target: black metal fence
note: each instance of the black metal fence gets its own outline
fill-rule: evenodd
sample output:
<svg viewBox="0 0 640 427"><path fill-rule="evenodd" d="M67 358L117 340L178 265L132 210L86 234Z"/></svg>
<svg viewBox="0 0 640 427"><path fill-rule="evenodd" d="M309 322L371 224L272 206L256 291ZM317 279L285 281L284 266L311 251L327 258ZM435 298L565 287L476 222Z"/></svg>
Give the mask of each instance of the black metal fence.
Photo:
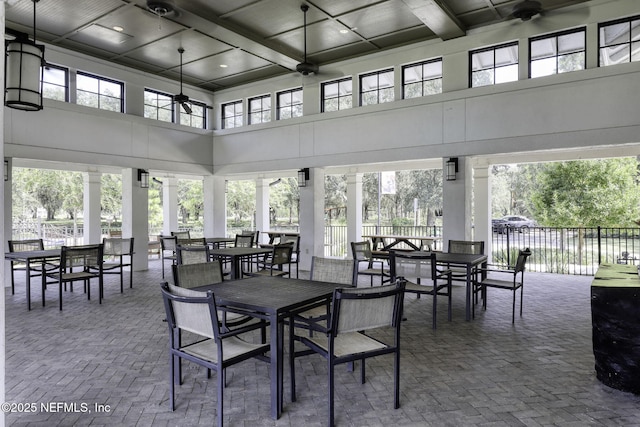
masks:
<svg viewBox="0 0 640 427"><path fill-rule="evenodd" d="M593 275L600 263L613 263L640 264L640 228L606 228L602 227L584 228L535 227L521 230L507 229L500 233L493 232L491 261L495 266L505 267L514 263L519 249L530 248L532 252L527 265L529 271L579 275ZM363 226L362 235L442 236L442 227L382 226ZM325 226L325 256L338 257L348 256L349 245L346 226Z"/></svg>
<svg viewBox="0 0 640 427"><path fill-rule="evenodd" d="M501 233L493 232L492 255L493 263L502 266L513 265L519 249L530 248L532 253L527 265L529 271L547 272L560 274L593 275L600 263L613 263L636 264L640 263L640 228L608 228L600 227L570 228L535 227L521 230L511 228Z"/></svg>

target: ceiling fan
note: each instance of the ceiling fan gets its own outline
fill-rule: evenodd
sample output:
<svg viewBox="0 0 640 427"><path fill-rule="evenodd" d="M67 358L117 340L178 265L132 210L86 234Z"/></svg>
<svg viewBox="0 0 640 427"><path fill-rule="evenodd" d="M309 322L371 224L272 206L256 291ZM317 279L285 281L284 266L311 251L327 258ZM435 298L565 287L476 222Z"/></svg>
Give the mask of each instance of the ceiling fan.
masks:
<svg viewBox="0 0 640 427"><path fill-rule="evenodd" d="M173 100L180 105L181 105L184 110L187 114L192 114L192 109L189 102L189 97L183 94L182 90L183 86L183 78L182 74L183 60L183 56L184 50L181 46L178 50L180 54L180 93L173 96Z"/></svg>
<svg viewBox="0 0 640 427"><path fill-rule="evenodd" d="M314 64L307 61L307 25L306 16L309 6L305 4L301 4L301 9L304 15L304 61L296 65L296 71L300 73L304 76L311 74L317 74L319 70L318 64Z"/></svg>
<svg viewBox="0 0 640 427"><path fill-rule="evenodd" d="M534 16L543 13L542 5L539 1L533 0L525 0L521 2L514 5L512 11L512 16L519 19L523 21L528 21Z"/></svg>

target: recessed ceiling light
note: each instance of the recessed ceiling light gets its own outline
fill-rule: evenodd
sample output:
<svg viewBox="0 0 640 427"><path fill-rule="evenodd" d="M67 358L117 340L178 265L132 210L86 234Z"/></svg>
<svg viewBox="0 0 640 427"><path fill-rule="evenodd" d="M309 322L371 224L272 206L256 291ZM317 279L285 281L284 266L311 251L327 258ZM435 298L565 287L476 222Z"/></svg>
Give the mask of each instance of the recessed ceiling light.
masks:
<svg viewBox="0 0 640 427"><path fill-rule="evenodd" d="M226 64L220 64L219 67L222 68L226 68L229 66Z"/></svg>
<svg viewBox="0 0 640 427"><path fill-rule="evenodd" d="M118 25L114 26L113 25L112 29L119 32L121 32L125 29L121 26L116 26Z"/></svg>
<svg viewBox="0 0 640 427"><path fill-rule="evenodd" d="M341 34L345 34L349 33L349 30L345 29L341 29L340 32Z"/></svg>

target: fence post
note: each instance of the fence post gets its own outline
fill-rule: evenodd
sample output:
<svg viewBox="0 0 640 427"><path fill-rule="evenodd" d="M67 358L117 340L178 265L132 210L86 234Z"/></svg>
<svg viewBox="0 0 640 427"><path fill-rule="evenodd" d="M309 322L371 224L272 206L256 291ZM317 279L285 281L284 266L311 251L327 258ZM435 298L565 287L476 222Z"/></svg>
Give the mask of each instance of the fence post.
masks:
<svg viewBox="0 0 640 427"><path fill-rule="evenodd" d="M506 235L506 242L507 262L507 267L509 267L511 265L510 260L510 236L509 238L510 233L510 229L509 227L505 227Z"/></svg>
<svg viewBox="0 0 640 427"><path fill-rule="evenodd" d="M598 226L597 229L597 237L598 255L598 265L602 264L601 263L601 226Z"/></svg>

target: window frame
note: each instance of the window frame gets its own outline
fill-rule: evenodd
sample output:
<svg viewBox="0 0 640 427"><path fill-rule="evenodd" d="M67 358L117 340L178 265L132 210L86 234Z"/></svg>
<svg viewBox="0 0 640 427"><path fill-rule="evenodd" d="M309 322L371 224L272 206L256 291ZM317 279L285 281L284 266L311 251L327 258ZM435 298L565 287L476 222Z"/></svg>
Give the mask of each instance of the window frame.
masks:
<svg viewBox="0 0 640 427"><path fill-rule="evenodd" d="M425 79L423 74L423 78L420 80L421 92L422 93L420 97L429 96L435 94L424 94L425 82L428 82L437 80L441 80L441 85L439 94L443 93L442 92L442 88L443 74L442 72L443 58L439 57L403 65L401 68L402 86L402 99L413 99L406 97L406 88L407 84L405 80L405 70L411 68L419 66L423 67L428 64L440 63L441 69L440 77L434 78L429 78Z"/></svg>
<svg viewBox="0 0 640 427"><path fill-rule="evenodd" d="M559 56L558 45L558 38L565 35L582 33L584 42L583 46L583 50L569 52L572 54L580 52L583 52L584 57L584 61L582 70L586 69L587 59L587 41L586 26L574 28L560 31L548 34L532 37L528 39L528 77L529 79L560 74L564 74L566 72L559 72L558 61L559 57L567 54L566 52ZM550 74L546 74L542 76L532 77L532 43L537 41L550 39L555 38L555 61L556 62L555 73ZM551 56L537 60L552 58ZM577 72L581 70L573 70Z"/></svg>
<svg viewBox="0 0 640 427"><path fill-rule="evenodd" d="M614 20L601 23L598 23L597 34L598 32L598 43L597 47L598 51L598 67L604 67L614 65L618 65L622 63L639 62L632 60L632 47L634 43L640 45L640 41L636 40L635 42L631 37L632 32L631 23L634 21L640 21L640 15L635 15L629 17L616 19ZM629 38L627 42L623 43L617 43L609 45L602 45L602 29L609 26L623 24L625 23L629 24ZM619 62L608 64L602 64L602 55L601 53L603 49L614 47L619 47L621 46L627 46L628 52L628 60L624 62Z"/></svg>
<svg viewBox="0 0 640 427"><path fill-rule="evenodd" d="M330 110L333 111L342 111L353 108L353 101L350 107L341 109L340 106L341 105L340 100L344 98L349 98L353 99L353 76L346 76L341 78L321 83L320 92L321 111L322 113L326 112L325 107L327 99L336 99L338 107L337 110ZM325 87L334 84L338 84L338 95L330 98L326 98ZM348 95L340 95L340 83L344 82L351 82L352 88Z"/></svg>
<svg viewBox="0 0 640 427"><path fill-rule="evenodd" d="M248 125L259 124L271 122L272 117L273 103L272 94L265 94L248 98L247 103L247 119ZM252 115L255 113L260 113L261 118L265 112L269 112L269 120L266 121L261 119L259 122L252 122ZM260 100L261 109L255 111L251 109L252 101L257 101L255 100ZM265 109L263 100L269 99L270 105L268 109Z"/></svg>
<svg viewBox="0 0 640 427"><path fill-rule="evenodd" d="M382 103L391 102L395 101L395 69L392 67L381 69L381 70L364 73L358 76L359 90L359 107L373 105L378 105ZM375 90L377 94L377 103L370 103L363 105L363 94L365 94L363 90L363 79L372 76L378 76L378 84ZM384 102L380 102L380 94L381 90L379 82L381 73L382 74L391 72L393 75L394 81L391 87L393 95L393 100ZM374 92L374 90L370 90L365 92L370 93ZM388 89L387 87L382 89Z"/></svg>
<svg viewBox="0 0 640 427"><path fill-rule="evenodd" d="M48 85L58 87L62 87L64 90L64 102L69 102L70 97L69 78L69 68L62 66L49 63L45 63L47 64L43 67L43 71L41 75L41 79L43 90L43 97L47 99L57 100L57 99L44 96L45 88ZM64 86L49 82L45 80L45 69L55 69L64 72L64 79L65 81Z"/></svg>
<svg viewBox="0 0 640 427"><path fill-rule="evenodd" d="M173 100L173 95L165 92L149 88L144 88L144 94L150 93L156 95L156 105L158 102L157 96L160 95L171 99L170 105L171 117L171 121L163 120L159 119L159 110L169 110L169 108L165 108L155 105L147 104L143 99L143 110L145 110L147 106L153 107L156 112L155 117L146 117L146 110L143 114L145 118L147 118L164 122L169 123L169 122L174 123L176 115L175 108L175 103Z"/></svg>
<svg viewBox="0 0 640 427"><path fill-rule="evenodd" d="M76 70L76 81L77 83L77 77L80 76L86 77L94 79L98 81L98 92L94 94L98 96L98 105L97 109L108 111L112 111L100 107L102 98L108 97L100 93L100 83L103 82L119 85L120 89L120 93L119 98L113 96L113 99L119 99L120 103L120 107L119 112L124 114L124 89L125 83L114 79L102 76L79 70ZM94 92L87 91L79 88L76 83L76 104L77 104L78 94L79 91L93 94ZM86 106L91 108L95 108L97 107ZM85 106L87 105L79 104L77 105L81 105Z"/></svg>
<svg viewBox="0 0 640 427"><path fill-rule="evenodd" d="M468 58L469 62L468 79L469 77L468 88L474 88L490 86L511 82L519 80L519 72L515 80L504 82L496 83L496 69L504 68L515 65L519 69L520 64L519 49L519 41L517 40L472 50L470 50ZM517 62L504 65L496 66L496 59L495 61L496 50L510 47L515 47L518 54ZM485 68L474 72L473 67L473 55L485 53L486 52L493 52L493 66L489 68ZM493 78L493 83L491 84L476 86L473 85L473 81L474 73L481 71L485 71L488 70L492 70Z"/></svg>
<svg viewBox="0 0 640 427"><path fill-rule="evenodd" d="M242 99L223 103L221 105L221 129L231 129L240 127L244 126L244 107L243 100ZM227 107L233 106L234 114L228 117L225 115ZM233 126L227 126L226 122L228 118L233 118ZM241 108L238 114L237 106L239 105ZM237 119L240 118L240 124L237 124Z"/></svg>
<svg viewBox="0 0 640 427"><path fill-rule="evenodd" d="M290 103L283 107L280 103L282 95L291 95L291 99L293 99L293 93L299 92L303 95L303 88L301 87L294 88L276 92L276 120L284 120L301 117L304 115L304 101L303 96L301 98L302 100L298 103ZM301 109L301 113L298 117L293 115L294 108L299 105L302 107ZM286 118L282 118L282 114L281 114L284 109L289 109L291 114Z"/></svg>

